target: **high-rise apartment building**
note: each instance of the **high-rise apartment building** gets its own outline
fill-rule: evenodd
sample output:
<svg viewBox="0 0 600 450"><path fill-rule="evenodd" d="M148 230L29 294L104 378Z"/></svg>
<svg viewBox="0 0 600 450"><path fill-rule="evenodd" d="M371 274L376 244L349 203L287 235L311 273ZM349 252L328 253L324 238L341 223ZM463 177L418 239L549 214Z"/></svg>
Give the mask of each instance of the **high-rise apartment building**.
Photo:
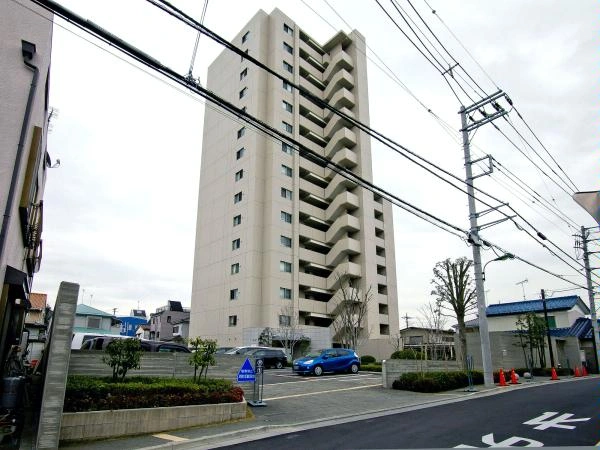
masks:
<svg viewBox="0 0 600 450"><path fill-rule="evenodd" d="M249 345L258 341L258 337L266 327L276 330L297 322L314 349L339 343L334 322L339 311L339 275L347 274L363 294L370 288L372 297L363 330L370 337L359 349L361 353L389 357L389 335L398 331L398 315L392 213L391 204L333 171L301 157L293 147L260 133L239 119L231 119L212 107L205 114L190 325L190 335L216 338L222 346ZM331 160L365 179L372 181L370 138L345 120L305 98L291 85L267 73L244 58L225 50L211 65L208 72L208 88L259 119L282 131L314 152ZM369 123L365 38L355 30L350 34L339 32L324 44L319 44L276 8L270 15L260 10L234 39L233 43L289 80L361 122Z"/></svg>

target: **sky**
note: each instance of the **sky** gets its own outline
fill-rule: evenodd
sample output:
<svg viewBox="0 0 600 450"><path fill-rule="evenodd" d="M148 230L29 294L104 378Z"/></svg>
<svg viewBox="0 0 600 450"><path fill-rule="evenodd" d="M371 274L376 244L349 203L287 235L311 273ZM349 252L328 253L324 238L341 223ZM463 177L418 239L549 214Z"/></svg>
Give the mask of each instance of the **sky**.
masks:
<svg viewBox="0 0 600 450"><path fill-rule="evenodd" d="M190 305L204 102L57 18L54 28L50 96L50 105L57 110L48 141L48 152L62 164L49 172L45 193L44 252L41 270L34 279L33 291L47 293L52 304L62 280L81 285L80 302L125 316L136 307L150 312L174 299ZM598 138L598 61L600 4L594 0L580 0L575 4L553 1L410 0L450 54L488 94L502 88L536 136L582 192L599 189ZM461 91L457 99L442 76L392 23L376 2L341 0L264 1L212 0L208 4L204 25L230 41L260 8L269 13L277 6L317 41L325 42L339 30L359 29L368 44L369 109L371 127L464 180L464 157L460 137L459 107L470 102ZM503 118L495 121L513 144L488 123L472 136L473 158L490 154L521 183L514 183L496 169L491 176L477 177L475 185L507 203L567 254L559 253L573 268L562 262L509 221L482 230L481 237L563 278L555 277L519 260L495 262L486 267L486 295L488 304L538 297L542 288L551 296L575 294L587 298L586 291L569 283L585 284L574 236L580 226L593 227L596 222L565 193L562 174L513 109L507 117L524 138L519 137ZM59 3L130 43L181 74L187 74L197 33L143 0L63 0ZM419 322L420 308L431 299L432 270L437 261L473 255L465 241L395 207L394 219L399 311L413 325ZM373 182L408 202L463 229L468 229L468 197L383 145L372 142ZM200 40L193 73L205 84L207 67L223 49L204 36ZM204 1L172 1L175 5L199 20ZM408 33L408 28L389 1L379 1ZM397 2L416 21L420 21L407 0ZM494 211L480 218L480 225L503 217ZM538 193L537 201L520 189L525 184ZM483 263L497 257L490 249L482 251ZM529 143L551 167L542 162L525 142ZM600 266L595 256L591 266ZM537 168L524 155L537 162Z"/></svg>

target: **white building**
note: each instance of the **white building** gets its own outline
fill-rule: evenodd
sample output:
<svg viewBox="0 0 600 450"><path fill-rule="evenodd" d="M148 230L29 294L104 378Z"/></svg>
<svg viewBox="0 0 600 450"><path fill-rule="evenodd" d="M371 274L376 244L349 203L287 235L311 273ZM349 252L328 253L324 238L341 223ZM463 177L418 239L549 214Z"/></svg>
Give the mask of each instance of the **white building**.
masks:
<svg viewBox="0 0 600 450"><path fill-rule="evenodd" d="M371 287L372 297L364 330L370 339L358 349L361 354L390 357L389 330L398 330L397 293L391 204L337 173L299 156L293 148L256 131L238 119L233 120L208 107L205 115L192 296L190 335L216 338L222 347L253 344L264 327L276 328L296 320L314 346L328 346L339 342L332 324L336 317L339 294L338 275L347 273L364 294ZM364 123L369 124L365 38L356 31L348 35L340 31L322 46L276 8L270 15L260 10L233 40L234 44L308 92ZM267 73L244 58L226 50L209 66L208 88L249 113L285 133L314 152L331 160L367 180L372 181L370 137L333 113L314 104L289 84Z"/></svg>

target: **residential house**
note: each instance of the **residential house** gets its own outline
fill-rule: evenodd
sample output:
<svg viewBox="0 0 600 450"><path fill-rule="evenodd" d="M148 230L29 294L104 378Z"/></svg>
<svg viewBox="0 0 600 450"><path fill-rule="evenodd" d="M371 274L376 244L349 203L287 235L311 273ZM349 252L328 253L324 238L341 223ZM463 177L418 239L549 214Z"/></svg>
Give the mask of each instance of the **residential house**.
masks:
<svg viewBox="0 0 600 450"><path fill-rule="evenodd" d="M166 306L157 308L156 312L151 314L150 321L150 331L149 338L152 340L170 341L174 339L173 329L173 323L178 322L183 319L189 319L190 315L190 311L189 308L183 308L181 302L169 300Z"/></svg>
<svg viewBox="0 0 600 450"><path fill-rule="evenodd" d="M25 329L28 333L28 341L27 350L29 351L28 360L40 360L44 349L47 335L47 327L45 315L47 300L47 294L37 293L31 293L29 298L31 306L26 315L25 320Z"/></svg>
<svg viewBox="0 0 600 450"><path fill-rule="evenodd" d="M141 339L150 339L150 325L151 324L147 323L146 324L142 324L137 326L135 333L136 338Z"/></svg>
<svg viewBox="0 0 600 450"><path fill-rule="evenodd" d="M121 327L120 334L126 336L136 336L137 327L148 322L145 311L137 309L136 310L132 310L129 316L120 316L116 317L121 321Z"/></svg>
<svg viewBox="0 0 600 450"><path fill-rule="evenodd" d="M437 330L429 328L411 326L406 328L399 330L400 340L400 345L402 350L407 350L411 349L417 351L427 354L430 359L455 359L455 353L454 348L455 332L452 330Z"/></svg>
<svg viewBox="0 0 600 450"><path fill-rule="evenodd" d="M173 328L173 340L180 341L185 340L189 338L189 332L190 318L188 317L177 320L172 322Z"/></svg>
<svg viewBox="0 0 600 450"><path fill-rule="evenodd" d="M73 332L108 334L120 334L121 328L121 321L116 318L113 315L97 309L85 304L78 304L76 309Z"/></svg>

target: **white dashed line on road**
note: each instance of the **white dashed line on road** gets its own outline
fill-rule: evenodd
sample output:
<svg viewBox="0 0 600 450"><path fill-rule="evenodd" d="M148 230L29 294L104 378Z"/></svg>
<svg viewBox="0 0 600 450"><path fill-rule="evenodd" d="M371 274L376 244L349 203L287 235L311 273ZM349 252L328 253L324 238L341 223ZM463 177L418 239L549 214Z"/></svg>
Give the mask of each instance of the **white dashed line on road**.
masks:
<svg viewBox="0 0 600 450"><path fill-rule="evenodd" d="M154 434L153 437L154 437L174 442L181 442L188 441L189 439L172 435L164 433L160 433L158 434Z"/></svg>
<svg viewBox="0 0 600 450"><path fill-rule="evenodd" d="M263 400L268 401L277 400L290 398L294 398L313 395L319 395L329 393L335 393L345 391L355 390L376 387L380 387L381 385L380 383L376 384L361 386L346 388L342 388L323 391L314 392L290 395L277 397L266 398Z"/></svg>

